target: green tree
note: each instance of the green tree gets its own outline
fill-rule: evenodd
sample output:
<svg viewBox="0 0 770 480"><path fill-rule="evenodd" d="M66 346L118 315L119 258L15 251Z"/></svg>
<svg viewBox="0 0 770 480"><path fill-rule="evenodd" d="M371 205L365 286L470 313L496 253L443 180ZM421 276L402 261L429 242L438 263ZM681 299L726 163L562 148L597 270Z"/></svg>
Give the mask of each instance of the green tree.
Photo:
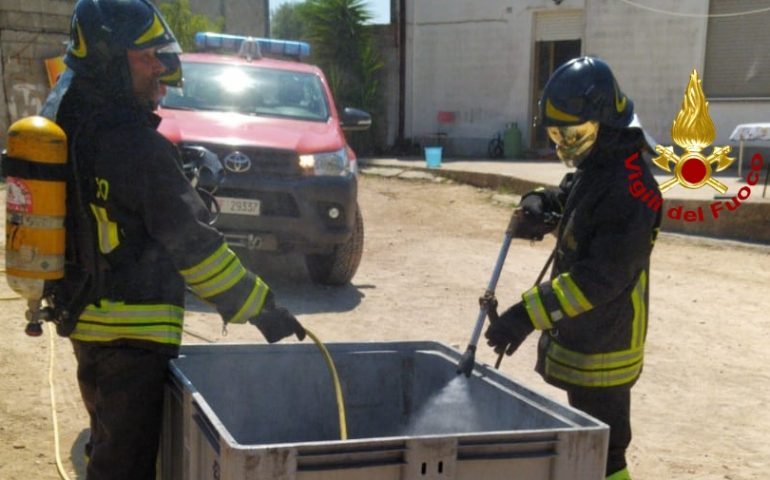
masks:
<svg viewBox="0 0 770 480"><path fill-rule="evenodd" d="M159 8L175 35L183 51L190 51L194 50L194 37L195 33L208 31L213 32L221 32L224 25L224 18L218 17L213 21L204 15L194 14L190 7L189 0L172 0L160 4Z"/></svg>
<svg viewBox="0 0 770 480"><path fill-rule="evenodd" d="M306 3L284 3L272 12L270 23L270 37L278 39L308 41L305 29L305 23L302 14L302 9L306 7Z"/></svg>
<svg viewBox="0 0 770 480"><path fill-rule="evenodd" d="M354 106L366 110L375 117L380 109L381 100L379 74L383 64L367 24L373 17L364 0L306 0L303 7L298 10L304 22L305 33L312 46L312 60L322 68L326 74L338 107ZM350 141L361 154L371 152L374 136L374 130L351 135Z"/></svg>

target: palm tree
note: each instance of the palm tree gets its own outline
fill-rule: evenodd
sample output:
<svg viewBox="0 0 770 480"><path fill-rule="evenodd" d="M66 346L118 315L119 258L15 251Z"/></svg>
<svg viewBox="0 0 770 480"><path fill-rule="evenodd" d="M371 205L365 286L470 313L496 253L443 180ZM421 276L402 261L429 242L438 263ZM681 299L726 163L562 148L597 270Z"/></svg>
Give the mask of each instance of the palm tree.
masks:
<svg viewBox="0 0 770 480"><path fill-rule="evenodd" d="M196 32L208 31L215 32L220 32L224 24L224 19L219 17L212 21L207 17L203 15L193 14L188 0L173 0L159 5L159 8L174 34L183 51L190 51L194 50L194 36Z"/></svg>
<svg viewBox="0 0 770 480"><path fill-rule="evenodd" d="M364 0L307 0L299 11L305 22L304 32L312 46L312 61L320 66L325 72L338 105L343 106L354 106L368 111L374 116L380 108L379 79L378 74L383 65L372 36L366 24L373 18ZM350 139L356 149L362 152L371 150L372 130L358 134Z"/></svg>

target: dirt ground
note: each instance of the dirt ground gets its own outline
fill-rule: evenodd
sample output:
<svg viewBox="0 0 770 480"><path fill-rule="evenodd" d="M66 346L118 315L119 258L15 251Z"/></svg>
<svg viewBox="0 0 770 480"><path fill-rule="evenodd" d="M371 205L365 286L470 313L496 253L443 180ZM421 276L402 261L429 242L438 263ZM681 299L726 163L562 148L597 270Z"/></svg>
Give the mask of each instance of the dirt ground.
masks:
<svg viewBox="0 0 770 480"><path fill-rule="evenodd" d="M652 259L650 317L645 370L632 395L634 439L628 456L634 479L717 479L742 480L767 478L770 467L770 411L770 357L767 352L770 341L770 247L665 235L661 235ZM326 342L347 341L434 340L465 350L478 311L477 298L487 285L511 209L491 201L492 192L466 186L426 181L410 181L364 175L360 184L360 202L367 227L363 262L351 286L333 289L309 284L300 259L289 256L265 260L262 274L274 286L278 300L299 315L300 320ZM5 298L0 312L0 447L0 480L56 479L49 381L49 335L33 339L23 335L25 305L0 281L0 297ZM72 478L84 478L81 452L87 433L87 420L74 377L75 364L68 341L56 337L54 379L63 463ZM540 244L514 241L496 291L505 307L533 282L554 243L550 237ZM231 327L227 336L222 338L220 320L209 312L191 311L187 316L185 343L263 341L256 330L249 326ZM505 359L501 368L514 379L558 401L567 402L564 393L548 386L533 371L536 343L534 334L513 357ZM494 364L493 352L481 347L477 360Z"/></svg>

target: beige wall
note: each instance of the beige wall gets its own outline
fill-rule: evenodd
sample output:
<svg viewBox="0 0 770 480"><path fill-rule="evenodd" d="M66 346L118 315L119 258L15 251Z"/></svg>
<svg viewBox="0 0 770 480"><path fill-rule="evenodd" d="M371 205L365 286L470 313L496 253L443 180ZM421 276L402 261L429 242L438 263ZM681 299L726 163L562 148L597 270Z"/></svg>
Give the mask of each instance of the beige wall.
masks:
<svg viewBox="0 0 770 480"><path fill-rule="evenodd" d="M12 122L20 118L37 113L48 92L48 81L43 59L61 55L64 51L64 43L68 39L69 23L74 0L0 0L0 75L2 79L2 89L0 89L0 144L5 147L5 133Z"/></svg>
<svg viewBox="0 0 770 480"><path fill-rule="evenodd" d="M68 36L70 17L76 0L0 0L0 76L2 80L0 91L0 147L5 147L5 133L10 125L19 118L37 113L49 90L48 82L43 60L63 54ZM262 36L266 35L267 0L191 0L191 7L194 13L225 18L225 32Z"/></svg>

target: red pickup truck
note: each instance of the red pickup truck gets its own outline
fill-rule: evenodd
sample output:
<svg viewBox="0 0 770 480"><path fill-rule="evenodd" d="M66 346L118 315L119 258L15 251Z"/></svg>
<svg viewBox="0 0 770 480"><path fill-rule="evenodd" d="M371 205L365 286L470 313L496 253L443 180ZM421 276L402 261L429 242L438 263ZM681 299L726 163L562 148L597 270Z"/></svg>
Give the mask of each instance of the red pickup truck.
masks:
<svg viewBox="0 0 770 480"><path fill-rule="evenodd" d="M216 219L214 224L237 251L254 250L303 253L310 277L317 283L336 285L346 284L352 279L360 262L364 237L363 219L357 203L357 157L347 142L342 129L368 129L372 118L365 112L350 107L338 112L324 74L318 67L295 60L268 58L268 54L298 56L310 52L306 43L259 39L222 34L198 33L195 44L208 52L182 54L184 84L182 88L170 88L158 111L161 117L160 132L180 147L184 155L197 155L201 146L217 155L224 177L211 188Z"/></svg>

